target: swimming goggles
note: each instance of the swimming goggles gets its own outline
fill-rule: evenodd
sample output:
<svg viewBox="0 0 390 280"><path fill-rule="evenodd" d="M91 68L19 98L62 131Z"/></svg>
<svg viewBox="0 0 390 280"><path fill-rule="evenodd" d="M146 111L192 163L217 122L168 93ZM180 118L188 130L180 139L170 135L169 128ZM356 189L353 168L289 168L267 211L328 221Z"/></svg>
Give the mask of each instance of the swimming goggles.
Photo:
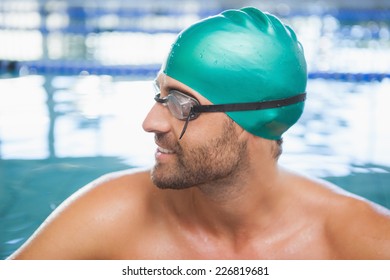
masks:
<svg viewBox="0 0 390 280"><path fill-rule="evenodd" d="M180 120L186 121L179 138L180 139L182 138L187 128L189 121L197 118L201 113L220 112L246 111L253 110L261 110L282 107L304 101L306 98L306 93L299 94L291 97L280 99L256 102L223 104L215 105L200 105L198 100L177 90L170 90L168 96L161 98L161 91L155 82L154 84L156 94L154 98L155 101L167 107L172 115L176 118Z"/></svg>

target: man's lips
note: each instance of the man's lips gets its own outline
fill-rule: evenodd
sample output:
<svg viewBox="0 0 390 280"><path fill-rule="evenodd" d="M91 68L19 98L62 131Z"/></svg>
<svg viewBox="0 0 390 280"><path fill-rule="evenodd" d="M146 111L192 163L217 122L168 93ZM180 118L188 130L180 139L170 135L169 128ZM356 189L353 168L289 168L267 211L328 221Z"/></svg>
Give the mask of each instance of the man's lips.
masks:
<svg viewBox="0 0 390 280"><path fill-rule="evenodd" d="M173 154L174 152L174 151L164 148L163 148L159 146L157 148L157 152L159 152L165 154Z"/></svg>

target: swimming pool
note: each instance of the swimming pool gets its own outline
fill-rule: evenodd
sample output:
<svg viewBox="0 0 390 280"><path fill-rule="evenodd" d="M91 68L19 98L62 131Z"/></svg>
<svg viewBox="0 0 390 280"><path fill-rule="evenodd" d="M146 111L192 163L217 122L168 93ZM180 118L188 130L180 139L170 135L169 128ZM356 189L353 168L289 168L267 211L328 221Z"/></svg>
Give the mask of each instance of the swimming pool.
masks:
<svg viewBox="0 0 390 280"><path fill-rule="evenodd" d="M153 135L143 132L141 125L144 117L154 102L154 94L151 82L156 68L174 36L165 32L153 34L123 31L81 34L86 43L82 55L83 60L34 60L41 47L42 37L29 35L30 49L24 53L31 61L14 62L0 65L18 71L17 75L5 74L0 78L0 259L5 258L23 243L50 213L67 197L88 182L108 172L129 168L146 167L153 164L154 143ZM284 150L280 163L296 171L327 179L350 191L390 208L390 129L387 122L390 118L388 107L390 103L390 64L389 25L367 21L363 24L342 24L332 16L298 15L289 19L301 35L309 62L310 78L307 89L308 98L304 114L298 123L284 136ZM76 56L80 54L63 52L59 54L57 34L51 34L52 46L47 52L53 56ZM129 56L115 47L114 41L119 42L127 49L137 42L137 46ZM68 47L69 42L80 47L80 34L73 34L76 38L66 39L64 45ZM134 76L131 68L122 64L134 64L138 70L142 68L142 75ZM11 32L0 32L1 38L11 38ZM11 58L14 50L11 45L8 50ZM163 42L158 48L154 47L155 42ZM93 61L83 56L93 56ZM144 69L140 62L148 64ZM24 44L22 40L16 49ZM70 31L78 33L79 29Z"/></svg>

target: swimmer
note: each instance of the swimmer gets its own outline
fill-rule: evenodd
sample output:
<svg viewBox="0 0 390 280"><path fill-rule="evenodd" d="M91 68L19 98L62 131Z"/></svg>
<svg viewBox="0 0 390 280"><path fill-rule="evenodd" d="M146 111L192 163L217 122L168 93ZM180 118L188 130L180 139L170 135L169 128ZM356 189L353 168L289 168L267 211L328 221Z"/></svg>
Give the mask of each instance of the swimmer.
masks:
<svg viewBox="0 0 390 280"><path fill-rule="evenodd" d="M155 103L143 122L144 131L155 134L155 164L151 170L129 170L106 175L82 188L58 207L21 248L8 259L257 259L390 259L390 211L328 183L297 174L279 166L278 159L282 150L282 135L301 117L306 96L307 72L303 49L293 30L274 16L251 7L228 11L193 24L178 35L154 83L156 88Z"/></svg>

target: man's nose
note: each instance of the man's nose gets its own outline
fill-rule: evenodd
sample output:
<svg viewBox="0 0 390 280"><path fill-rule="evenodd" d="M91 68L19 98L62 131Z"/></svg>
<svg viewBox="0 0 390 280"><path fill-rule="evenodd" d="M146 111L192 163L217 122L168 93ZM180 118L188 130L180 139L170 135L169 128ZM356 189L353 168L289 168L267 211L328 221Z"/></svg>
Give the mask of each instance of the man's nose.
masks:
<svg viewBox="0 0 390 280"><path fill-rule="evenodd" d="M155 103L147 115L142 125L143 129L147 132L158 133L165 133L169 131L171 127L169 120L171 117L169 110L163 104Z"/></svg>

